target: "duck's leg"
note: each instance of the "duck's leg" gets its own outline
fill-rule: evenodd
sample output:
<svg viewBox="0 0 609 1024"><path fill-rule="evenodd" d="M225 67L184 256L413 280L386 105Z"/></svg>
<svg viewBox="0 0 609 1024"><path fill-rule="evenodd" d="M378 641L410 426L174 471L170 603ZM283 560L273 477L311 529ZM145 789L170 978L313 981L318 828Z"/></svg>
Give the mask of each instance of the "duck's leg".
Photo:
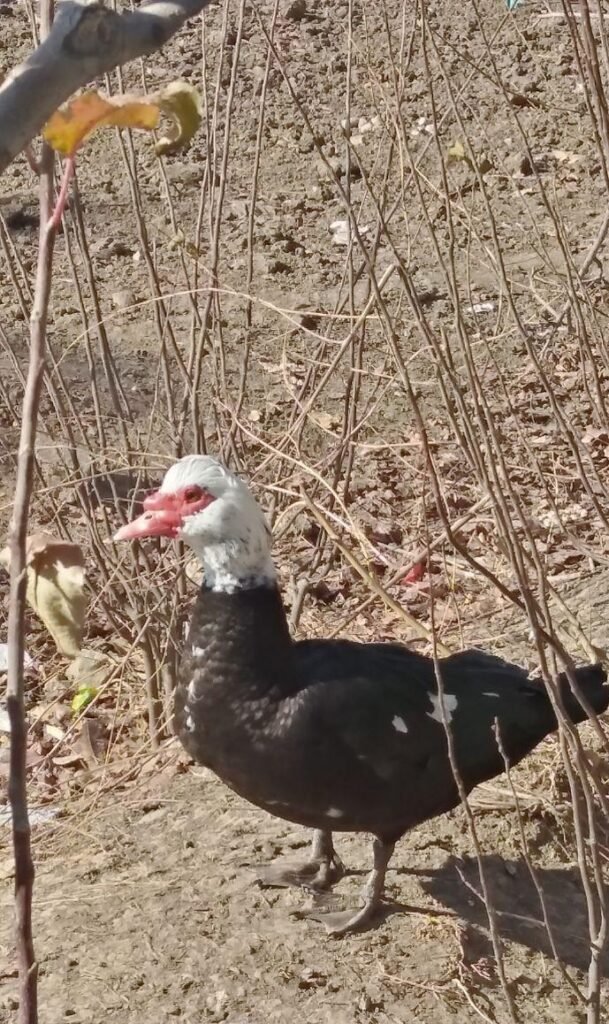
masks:
<svg viewBox="0 0 609 1024"><path fill-rule="evenodd" d="M264 886L298 886L315 891L324 891L341 878L345 870L341 860L335 851L331 831L315 830L313 837L311 852L309 860L298 862L287 862L284 867L280 863L263 866L257 869L257 880Z"/></svg>
<svg viewBox="0 0 609 1024"><path fill-rule="evenodd" d="M386 870L395 847L395 843L386 843L376 837L373 842L373 869L368 877L362 892L363 905L360 909L337 912L325 912L317 909L301 911L298 916L311 918L324 924L327 930L331 934L339 936L358 929L369 922L375 915L381 904L384 888Z"/></svg>

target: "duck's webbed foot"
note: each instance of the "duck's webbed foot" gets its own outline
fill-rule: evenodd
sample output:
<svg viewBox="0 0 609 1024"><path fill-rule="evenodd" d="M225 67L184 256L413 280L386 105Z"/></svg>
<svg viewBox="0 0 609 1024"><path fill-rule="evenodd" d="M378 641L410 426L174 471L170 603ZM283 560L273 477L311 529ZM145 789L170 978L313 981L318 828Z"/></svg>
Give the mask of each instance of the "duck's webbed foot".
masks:
<svg viewBox="0 0 609 1024"><path fill-rule="evenodd" d="M381 906L384 887L386 870L394 849L395 843L384 843L376 837L373 843L374 865L362 891L362 899L363 905L358 909L336 912L326 912L317 908L297 912L299 917L306 917L323 923L329 933L336 936L340 936L359 929L368 924L374 917Z"/></svg>
<svg viewBox="0 0 609 1024"><path fill-rule="evenodd" d="M334 850L331 832L318 830L314 832L311 853L308 860L297 862L276 863L257 867L257 879L263 886L282 887L295 886L318 892L325 891L340 879L345 871L344 865Z"/></svg>

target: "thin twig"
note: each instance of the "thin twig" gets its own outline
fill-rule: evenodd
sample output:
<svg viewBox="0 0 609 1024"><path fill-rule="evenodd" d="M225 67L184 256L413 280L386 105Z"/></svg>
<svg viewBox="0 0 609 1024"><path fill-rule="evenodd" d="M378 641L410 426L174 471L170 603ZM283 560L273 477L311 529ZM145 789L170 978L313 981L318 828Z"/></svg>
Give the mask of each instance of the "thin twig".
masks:
<svg viewBox="0 0 609 1024"><path fill-rule="evenodd" d="M24 630L27 577L26 560L26 539L35 464L35 443L40 400L45 368L46 330L52 275L52 260L57 227L51 222L54 160L52 150L44 144L41 157L40 194L40 233L38 262L31 322L31 341L28 372L24 397L14 505L10 528L11 563L10 568L10 595L8 625L8 671L7 702L11 728L9 798L11 807L15 871L16 946L19 974L19 1024L37 1024L37 966L34 950L32 930L32 898L34 878L26 784L27 731L24 697ZM52 15L52 2L48 0L43 6L43 32L48 29Z"/></svg>
<svg viewBox="0 0 609 1024"><path fill-rule="evenodd" d="M383 601L390 608L412 628L419 634L430 639L434 638L431 630L413 617L397 602L391 597L341 541L332 525L315 504L302 487L301 492L303 500L311 514L331 539L343 556L368 585ZM449 656L450 652L446 646L442 644L435 638L436 649L443 656Z"/></svg>

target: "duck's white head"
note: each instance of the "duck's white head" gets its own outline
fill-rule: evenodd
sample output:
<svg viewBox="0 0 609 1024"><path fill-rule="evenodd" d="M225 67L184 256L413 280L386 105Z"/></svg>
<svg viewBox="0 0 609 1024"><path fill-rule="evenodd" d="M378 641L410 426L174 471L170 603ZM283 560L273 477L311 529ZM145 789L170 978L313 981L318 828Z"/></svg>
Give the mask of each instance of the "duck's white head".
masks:
<svg viewBox="0 0 609 1024"><path fill-rule="evenodd" d="M274 584L276 576L270 553L271 534L261 510L245 483L212 456L190 455L181 459L168 470L159 489L145 498L143 514L117 531L114 541L162 537L182 540L190 546L202 562L207 586L217 591L232 592L242 589Z"/></svg>

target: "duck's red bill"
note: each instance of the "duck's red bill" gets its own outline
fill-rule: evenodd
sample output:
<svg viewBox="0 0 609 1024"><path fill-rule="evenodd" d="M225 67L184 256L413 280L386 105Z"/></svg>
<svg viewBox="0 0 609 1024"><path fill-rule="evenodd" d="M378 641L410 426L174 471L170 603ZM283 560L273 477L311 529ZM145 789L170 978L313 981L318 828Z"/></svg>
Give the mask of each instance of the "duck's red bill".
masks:
<svg viewBox="0 0 609 1024"><path fill-rule="evenodd" d="M182 522L182 515L176 509L157 509L155 510L148 510L131 522L120 528L114 535L113 540L119 541L140 539L150 537L176 537Z"/></svg>

